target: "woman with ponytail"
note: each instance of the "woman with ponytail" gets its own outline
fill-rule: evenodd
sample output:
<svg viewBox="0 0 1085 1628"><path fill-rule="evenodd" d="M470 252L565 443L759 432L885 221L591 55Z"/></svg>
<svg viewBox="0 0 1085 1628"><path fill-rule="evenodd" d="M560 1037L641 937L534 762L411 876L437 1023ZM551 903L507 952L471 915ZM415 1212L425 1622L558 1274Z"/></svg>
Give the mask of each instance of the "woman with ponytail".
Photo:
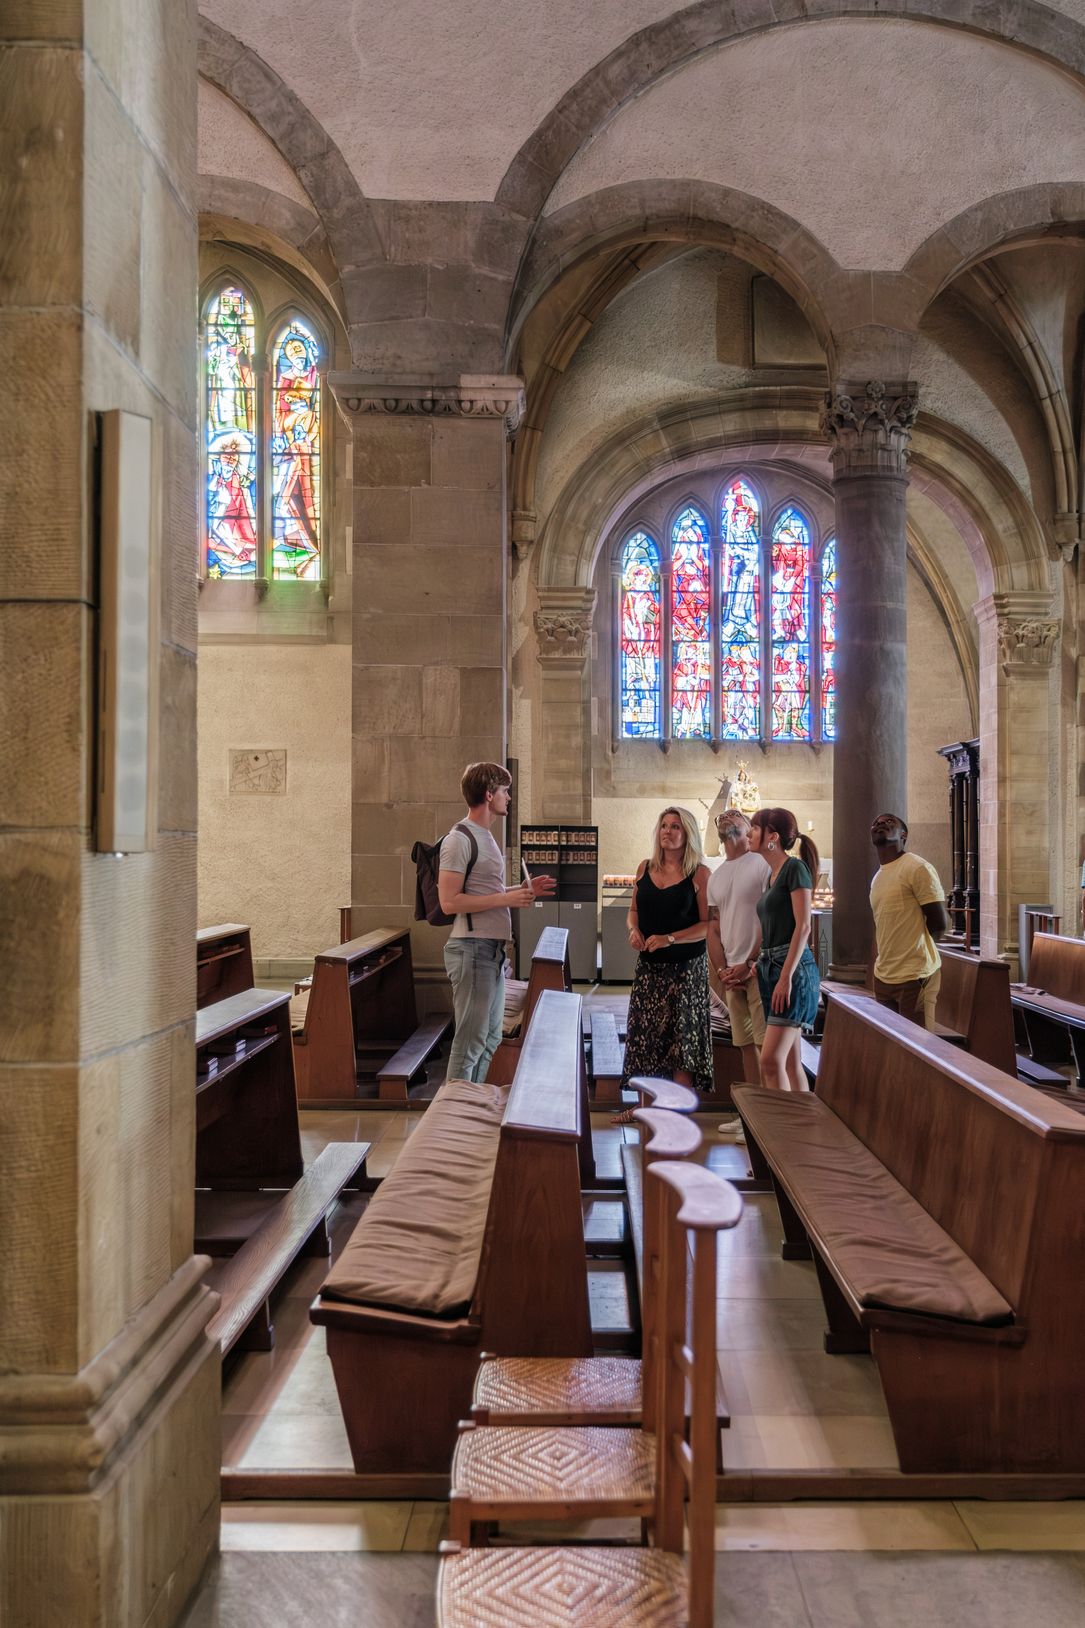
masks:
<svg viewBox="0 0 1085 1628"><path fill-rule="evenodd" d="M762 855L770 867L770 883L755 906L761 926L761 943L756 965L767 1025L760 1059L762 1084L782 1090L806 1090L799 1045L802 1027L812 1025L818 1006L820 982L817 966L809 946L813 886L818 873L819 856L815 845L808 837L799 835L795 814L784 808L767 808L753 814L749 849ZM798 842L799 857L789 853Z"/></svg>

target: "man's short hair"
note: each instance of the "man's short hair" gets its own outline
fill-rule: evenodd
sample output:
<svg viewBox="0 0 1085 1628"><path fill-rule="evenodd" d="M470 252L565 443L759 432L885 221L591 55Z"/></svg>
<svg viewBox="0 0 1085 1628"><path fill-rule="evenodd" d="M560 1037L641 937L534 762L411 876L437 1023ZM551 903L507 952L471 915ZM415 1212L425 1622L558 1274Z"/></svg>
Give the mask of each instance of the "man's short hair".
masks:
<svg viewBox="0 0 1085 1628"><path fill-rule="evenodd" d="M738 830L748 830L752 827L750 820L740 810L729 809L716 816L717 829L721 834L729 829Z"/></svg>
<svg viewBox="0 0 1085 1628"><path fill-rule="evenodd" d="M486 801L487 794L495 792L502 787L511 786L512 778L508 770L501 765L491 762L478 762L467 766L461 780L461 791L465 801L470 808L478 807Z"/></svg>

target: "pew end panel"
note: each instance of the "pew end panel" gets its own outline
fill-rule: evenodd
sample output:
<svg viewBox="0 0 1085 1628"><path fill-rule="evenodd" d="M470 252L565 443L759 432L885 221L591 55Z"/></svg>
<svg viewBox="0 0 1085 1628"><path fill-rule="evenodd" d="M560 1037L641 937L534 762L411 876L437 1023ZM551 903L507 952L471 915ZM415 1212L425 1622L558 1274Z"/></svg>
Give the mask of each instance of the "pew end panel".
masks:
<svg viewBox="0 0 1085 1628"><path fill-rule="evenodd" d="M359 1100L358 1073L376 1072L418 1028L409 930L379 929L319 954L315 960L312 984L303 1028L294 1038L299 1100L303 1106L332 1107Z"/></svg>

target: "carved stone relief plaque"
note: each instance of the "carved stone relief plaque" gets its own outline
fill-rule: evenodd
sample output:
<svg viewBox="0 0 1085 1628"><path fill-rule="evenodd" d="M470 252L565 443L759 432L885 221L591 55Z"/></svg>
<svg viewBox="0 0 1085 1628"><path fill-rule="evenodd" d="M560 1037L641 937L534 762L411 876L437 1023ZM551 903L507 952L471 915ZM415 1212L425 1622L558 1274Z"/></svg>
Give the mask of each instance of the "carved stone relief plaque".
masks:
<svg viewBox="0 0 1085 1628"><path fill-rule="evenodd" d="M240 749L229 749L229 770L228 789L230 795L280 795L286 793L286 776L287 754L285 749L248 750Z"/></svg>

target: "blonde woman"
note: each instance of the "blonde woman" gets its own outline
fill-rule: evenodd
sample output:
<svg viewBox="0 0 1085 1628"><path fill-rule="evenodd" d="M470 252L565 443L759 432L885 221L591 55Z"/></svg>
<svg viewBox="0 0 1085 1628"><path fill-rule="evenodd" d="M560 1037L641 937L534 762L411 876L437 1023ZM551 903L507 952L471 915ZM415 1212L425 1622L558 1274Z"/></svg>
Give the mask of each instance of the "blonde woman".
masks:
<svg viewBox="0 0 1085 1628"><path fill-rule="evenodd" d="M639 952L629 1008L623 1082L638 1074L669 1077L702 1091L712 1089L712 1057L706 955L708 869L704 864L699 830L693 815L686 809L671 806L662 812L656 824L651 858L638 866L634 897L627 919L630 945ZM626 1110L615 1122L628 1123L633 1110Z"/></svg>

